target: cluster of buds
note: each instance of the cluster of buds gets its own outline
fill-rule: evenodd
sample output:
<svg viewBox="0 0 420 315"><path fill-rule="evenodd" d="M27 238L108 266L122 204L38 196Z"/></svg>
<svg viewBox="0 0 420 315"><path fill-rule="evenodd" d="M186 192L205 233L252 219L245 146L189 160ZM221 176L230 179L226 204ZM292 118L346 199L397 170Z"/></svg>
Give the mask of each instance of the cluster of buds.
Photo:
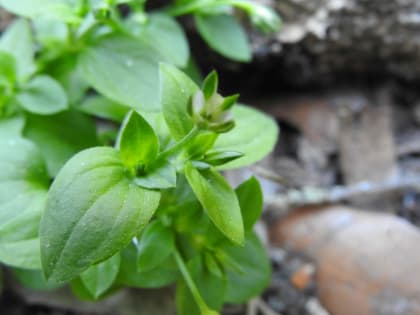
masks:
<svg viewBox="0 0 420 315"><path fill-rule="evenodd" d="M213 70L206 78L203 83L202 90L199 91L193 96L188 108L189 113L198 128L205 130L209 130L218 133L224 133L230 131L235 125L231 111L231 109L238 99L239 95L237 94L226 97L221 96L217 91L218 85L218 78L217 73Z"/></svg>

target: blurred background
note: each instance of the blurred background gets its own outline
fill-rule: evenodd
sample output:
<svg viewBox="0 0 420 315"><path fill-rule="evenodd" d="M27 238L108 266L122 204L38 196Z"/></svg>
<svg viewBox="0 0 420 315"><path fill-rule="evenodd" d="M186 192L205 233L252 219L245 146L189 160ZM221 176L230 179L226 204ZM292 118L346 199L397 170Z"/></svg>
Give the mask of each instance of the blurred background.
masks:
<svg viewBox="0 0 420 315"><path fill-rule="evenodd" d="M266 37L249 28L248 35L252 44L254 60L247 64L232 62L211 51L198 35L190 20L182 21L187 28L192 51L203 74L215 68L219 73L223 94L240 92L242 102L261 108L277 120L281 133L275 152L255 167L226 173L231 183L237 183L255 173L262 181L265 194L265 212L257 230L264 240L272 262L273 272L271 283L264 294L245 305L226 307L224 315L420 315L420 90L420 0L281 0L260 2L271 5L281 16L283 23L281 31ZM68 315L107 314L138 315L173 314L171 292L164 290L143 292L140 296L128 290L98 304L75 302L59 292L46 294L15 288L1 297L0 308L1 315ZM0 28L4 29L13 17L0 11ZM152 6L159 6L166 1L150 1Z"/></svg>

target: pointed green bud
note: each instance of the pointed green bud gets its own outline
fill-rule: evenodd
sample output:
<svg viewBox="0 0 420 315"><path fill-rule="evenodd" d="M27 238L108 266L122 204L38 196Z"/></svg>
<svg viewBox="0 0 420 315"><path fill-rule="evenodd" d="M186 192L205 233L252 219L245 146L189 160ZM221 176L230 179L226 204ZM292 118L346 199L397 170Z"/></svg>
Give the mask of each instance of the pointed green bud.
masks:
<svg viewBox="0 0 420 315"><path fill-rule="evenodd" d="M235 94L224 98L224 100L221 106L221 109L224 111L228 110L233 107L234 103L235 105L239 97L239 94Z"/></svg>
<svg viewBox="0 0 420 315"><path fill-rule="evenodd" d="M208 100L215 94L217 93L218 85L218 77L217 72L213 70L205 79L202 86L202 90L204 94L205 99Z"/></svg>

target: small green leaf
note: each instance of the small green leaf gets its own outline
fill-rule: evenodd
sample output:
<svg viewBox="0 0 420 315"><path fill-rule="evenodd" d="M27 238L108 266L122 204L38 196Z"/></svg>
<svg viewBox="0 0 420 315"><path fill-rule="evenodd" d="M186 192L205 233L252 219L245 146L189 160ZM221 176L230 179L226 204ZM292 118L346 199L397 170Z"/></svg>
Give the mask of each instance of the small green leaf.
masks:
<svg viewBox="0 0 420 315"><path fill-rule="evenodd" d="M91 96L85 99L77 108L79 110L85 113L93 115L100 118L107 119L111 120L115 122L122 122L130 109L127 107L104 97L99 95L94 95L96 96Z"/></svg>
<svg viewBox="0 0 420 315"><path fill-rule="evenodd" d="M273 119L257 110L246 106L236 105L232 110L234 119L236 126L230 132L220 135L214 146L214 150L231 151L241 152L245 155L238 159L218 167L221 170L243 167L254 163L262 159L273 150L276 143L279 130L276 123Z"/></svg>
<svg viewBox="0 0 420 315"><path fill-rule="evenodd" d="M218 136L216 133L208 131L203 131L188 145L187 149L189 156L190 159L198 159L202 158L205 153L212 148Z"/></svg>
<svg viewBox="0 0 420 315"><path fill-rule="evenodd" d="M170 162L165 160L163 161L158 160L150 165L146 170L146 174L141 176L137 176L134 181L139 186L151 189L165 189L175 187L177 178L176 173L176 168Z"/></svg>
<svg viewBox="0 0 420 315"><path fill-rule="evenodd" d="M218 277L208 271L201 257L198 256L187 264L188 270L194 283L195 283L200 294L209 308L206 313L201 313L189 289L184 281L179 281L176 290L177 315L203 314L201 315L220 314L213 310L220 310L223 304L227 284L225 277Z"/></svg>
<svg viewBox="0 0 420 315"><path fill-rule="evenodd" d="M223 249L226 254L241 268L241 272L227 269L227 290L225 300L225 302L238 304L243 303L260 294L269 284L271 273L271 267L265 249L253 231L247 239L244 247L240 247L231 245L226 245Z"/></svg>
<svg viewBox="0 0 420 315"><path fill-rule="evenodd" d="M26 125L24 129L24 136L30 139L40 148L45 160L46 160L49 174L54 177L67 160L75 154L80 151L87 148L98 145L98 140L96 134L96 126L91 118L81 113L72 110L66 111L56 115L46 116L27 114L26 121Z"/></svg>
<svg viewBox="0 0 420 315"><path fill-rule="evenodd" d="M34 40L29 22L23 19L18 19L10 25L0 39L0 50L10 53L15 58L17 65L17 76L21 81L27 79L36 69L34 58Z"/></svg>
<svg viewBox="0 0 420 315"><path fill-rule="evenodd" d="M79 65L84 77L95 89L108 98L127 106L142 111L157 111L159 108L159 96L158 61L163 60L158 51L141 41L119 35L110 35L102 37L96 42L82 52L79 58Z"/></svg>
<svg viewBox="0 0 420 315"><path fill-rule="evenodd" d="M60 84L52 78L44 75L41 75L36 77L25 85L23 87L17 96L17 100L23 108L30 112L43 115L48 115L57 113L64 110L68 107L66 94Z"/></svg>
<svg viewBox="0 0 420 315"><path fill-rule="evenodd" d="M172 256L169 257L158 266L156 268L143 272L138 272L137 255L137 250L134 244L130 243L131 244L122 251L122 258L120 272L117 279L117 283L122 285L140 288L159 288L171 284L178 278L179 274L176 266L173 260Z"/></svg>
<svg viewBox="0 0 420 315"><path fill-rule="evenodd" d="M224 178L218 173L211 169L199 171L193 167L191 163L187 163L185 170L185 174L192 189L210 218L219 230L228 238L236 244L243 244L244 238L244 230L240 207L238 200L233 190Z"/></svg>
<svg viewBox="0 0 420 315"><path fill-rule="evenodd" d="M207 153L204 158L204 162L214 166L222 165L235 160L243 156L243 153L239 152L231 151L213 151L208 153Z"/></svg>
<svg viewBox="0 0 420 315"><path fill-rule="evenodd" d="M143 232L137 246L138 250L138 267L140 272L144 272L157 267L167 259L173 250L175 240L173 232L170 228L163 225L161 221L155 220L146 227Z"/></svg>
<svg viewBox="0 0 420 315"><path fill-rule="evenodd" d="M132 34L140 39L150 43L155 49L161 53L163 60L161 60L180 67L184 67L187 65L189 57L189 48L187 39L183 29L175 19L165 14L149 14L146 23L137 20L135 14L127 22L127 27Z"/></svg>
<svg viewBox="0 0 420 315"><path fill-rule="evenodd" d="M133 168L139 165L145 165L155 160L159 151L159 140L153 129L150 125L141 115L134 111L130 111L126 117L121 127L121 131L117 143L123 161L129 168Z"/></svg>
<svg viewBox="0 0 420 315"><path fill-rule="evenodd" d="M244 182L235 189L236 194L238 198L244 223L245 230L247 231L251 230L253 226L257 221L261 215L263 206L263 195L261 187L258 181L255 177L251 177L251 178Z"/></svg>
<svg viewBox="0 0 420 315"><path fill-rule="evenodd" d="M245 33L241 26L233 16L223 14L217 15L205 15L197 14L195 17L197 28L204 40L216 51L224 56L237 61L243 62L247 62L251 60L251 50Z"/></svg>
<svg viewBox="0 0 420 315"><path fill-rule="evenodd" d="M0 262L6 265L26 269L41 269L41 265L39 245L39 239L37 238L35 239L23 240L19 241L0 243Z"/></svg>
<svg viewBox="0 0 420 315"><path fill-rule="evenodd" d="M217 94L218 84L218 76L216 71L212 71L205 79L203 83L202 89L204 96L206 100L210 99L216 92Z"/></svg>
<svg viewBox="0 0 420 315"><path fill-rule="evenodd" d="M12 84L16 81L16 62L13 56L7 52L1 51L0 49L0 85L4 79L7 83Z"/></svg>
<svg viewBox="0 0 420 315"><path fill-rule="evenodd" d="M42 262L44 271L48 279L55 282L65 282L75 277L92 265L107 259L126 246L129 242L151 218L159 203L160 193L138 187L133 182L121 160L117 150L107 147L96 147L81 152L68 161L57 176L50 189L48 196L46 209L41 222L40 230Z"/></svg>
<svg viewBox="0 0 420 315"><path fill-rule="evenodd" d="M194 125L192 120L187 111L188 105L192 97L198 90L198 86L187 76L184 73L173 66L165 64L160 64L160 79L161 85L160 89L163 114L172 136L178 141L188 134Z"/></svg>
<svg viewBox="0 0 420 315"><path fill-rule="evenodd" d="M83 272L80 276L81 280L84 285L95 299L99 298L103 294L111 287L115 280L119 271L120 263L120 254L118 253L107 260L93 266Z"/></svg>

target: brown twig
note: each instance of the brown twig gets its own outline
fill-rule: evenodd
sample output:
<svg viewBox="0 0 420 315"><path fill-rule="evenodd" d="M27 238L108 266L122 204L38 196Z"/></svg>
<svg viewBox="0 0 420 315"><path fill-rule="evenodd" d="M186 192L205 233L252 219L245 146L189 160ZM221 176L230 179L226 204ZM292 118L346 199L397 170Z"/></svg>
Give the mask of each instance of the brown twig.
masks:
<svg viewBox="0 0 420 315"><path fill-rule="evenodd" d="M305 187L301 189L291 189L284 193L276 195L272 197L267 197L265 201L265 205L276 210L281 212L281 214L286 213L290 209L298 207L323 204L328 203L335 203L343 201L347 201L364 196L391 194L410 189L411 190L420 191L420 177L400 177L393 180L378 183L368 182L362 182L354 185L346 186L336 186L329 189L310 187Z"/></svg>

